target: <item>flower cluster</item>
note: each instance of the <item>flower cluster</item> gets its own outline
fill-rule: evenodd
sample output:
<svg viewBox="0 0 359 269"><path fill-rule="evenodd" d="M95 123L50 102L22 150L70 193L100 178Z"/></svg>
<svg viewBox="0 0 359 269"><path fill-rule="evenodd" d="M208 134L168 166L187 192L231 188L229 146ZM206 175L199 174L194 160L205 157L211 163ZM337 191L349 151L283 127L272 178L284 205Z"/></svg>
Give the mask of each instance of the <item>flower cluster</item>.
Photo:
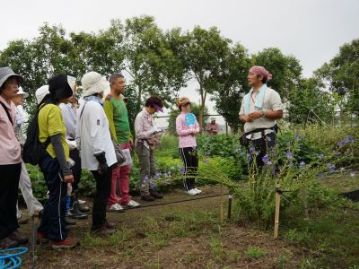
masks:
<svg viewBox="0 0 359 269"><path fill-rule="evenodd" d="M353 136L349 135L347 136L338 142L337 144L339 148L342 148L348 144L354 143L355 142L355 138Z"/></svg>

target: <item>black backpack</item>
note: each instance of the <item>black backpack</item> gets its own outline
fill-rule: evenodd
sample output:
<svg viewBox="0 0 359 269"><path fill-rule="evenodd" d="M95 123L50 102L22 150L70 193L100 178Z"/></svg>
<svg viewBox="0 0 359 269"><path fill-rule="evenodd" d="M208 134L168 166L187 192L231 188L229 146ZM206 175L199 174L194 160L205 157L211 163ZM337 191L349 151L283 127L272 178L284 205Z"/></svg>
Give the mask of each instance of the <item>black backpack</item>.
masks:
<svg viewBox="0 0 359 269"><path fill-rule="evenodd" d="M27 130L27 137L25 143L23 147L23 161L30 164L35 165L39 164L42 159L46 156L46 149L47 147L50 143L50 138L48 137L44 144L39 141L39 135L38 116L40 111L40 107L36 112L34 116L29 123Z"/></svg>

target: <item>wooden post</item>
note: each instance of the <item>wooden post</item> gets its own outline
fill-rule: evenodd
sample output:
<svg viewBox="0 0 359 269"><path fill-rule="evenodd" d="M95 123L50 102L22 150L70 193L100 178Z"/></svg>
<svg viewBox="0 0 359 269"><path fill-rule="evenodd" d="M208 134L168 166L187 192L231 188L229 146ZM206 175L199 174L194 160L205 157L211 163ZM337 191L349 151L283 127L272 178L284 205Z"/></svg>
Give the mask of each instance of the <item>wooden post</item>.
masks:
<svg viewBox="0 0 359 269"><path fill-rule="evenodd" d="M281 194L279 189L277 186L275 194L275 215L274 232L274 238L277 239L278 237L279 231L279 227L280 209L280 204Z"/></svg>
<svg viewBox="0 0 359 269"><path fill-rule="evenodd" d="M233 196L230 194L228 197L228 207L227 218L230 219L231 219L232 206Z"/></svg>
<svg viewBox="0 0 359 269"><path fill-rule="evenodd" d="M223 192L223 186L221 183L220 188L220 223L223 224L224 218L224 208L223 210L224 205Z"/></svg>

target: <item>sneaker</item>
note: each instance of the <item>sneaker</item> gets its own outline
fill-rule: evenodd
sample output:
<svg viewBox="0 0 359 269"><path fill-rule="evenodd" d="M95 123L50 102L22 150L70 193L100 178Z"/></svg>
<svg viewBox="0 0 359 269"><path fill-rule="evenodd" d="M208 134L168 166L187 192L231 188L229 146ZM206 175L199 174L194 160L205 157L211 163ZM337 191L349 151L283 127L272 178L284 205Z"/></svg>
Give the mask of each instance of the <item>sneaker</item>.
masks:
<svg viewBox="0 0 359 269"><path fill-rule="evenodd" d="M133 200L130 200L127 204L126 206L125 204L126 207L131 208L136 208L140 207L140 203L137 202Z"/></svg>
<svg viewBox="0 0 359 269"><path fill-rule="evenodd" d="M194 189L197 193L198 194L202 193L202 190L198 189L199 188L194 188Z"/></svg>
<svg viewBox="0 0 359 269"><path fill-rule="evenodd" d="M124 209L120 204L116 203L114 204L110 206L109 205L108 211L111 212L124 212Z"/></svg>
<svg viewBox="0 0 359 269"><path fill-rule="evenodd" d="M13 240L8 237L5 238L1 240L0 241L0 249L6 249L16 247L20 244L18 242Z"/></svg>
<svg viewBox="0 0 359 269"><path fill-rule="evenodd" d="M146 195L141 195L141 200L146 201L152 202L150 201L155 201L155 198L152 196L148 194L144 194Z"/></svg>
<svg viewBox="0 0 359 269"><path fill-rule="evenodd" d="M162 199L163 198L163 194L160 193L154 190L150 190L150 192L151 196L152 196L157 199Z"/></svg>
<svg viewBox="0 0 359 269"><path fill-rule="evenodd" d="M66 238L68 239L57 241L51 241L51 248L54 249L70 249L75 247L79 245L79 241L77 239L71 238Z"/></svg>
<svg viewBox="0 0 359 269"><path fill-rule="evenodd" d="M105 223L104 225L98 228L93 228L91 229L91 233L92 233L99 236L108 236L113 234L117 231L115 229L107 227L107 226Z"/></svg>
<svg viewBox="0 0 359 269"><path fill-rule="evenodd" d="M84 213L88 213L90 210L90 208L84 204L77 203L79 204L79 210Z"/></svg>
<svg viewBox="0 0 359 269"><path fill-rule="evenodd" d="M198 194L198 192L194 189L190 189L192 190L187 191L187 195L188 194L192 196L194 196Z"/></svg>
<svg viewBox="0 0 359 269"><path fill-rule="evenodd" d="M73 207L68 211L67 215L69 218L76 219L87 219L88 217L88 215L80 210L80 206L78 202L74 202Z"/></svg>
<svg viewBox="0 0 359 269"><path fill-rule="evenodd" d="M24 236L17 230L15 231L7 237L10 239L17 242L22 245L27 244L28 242L28 238Z"/></svg>
<svg viewBox="0 0 359 269"><path fill-rule="evenodd" d="M80 205L85 205L86 203L86 201L78 199L77 201L78 201Z"/></svg>

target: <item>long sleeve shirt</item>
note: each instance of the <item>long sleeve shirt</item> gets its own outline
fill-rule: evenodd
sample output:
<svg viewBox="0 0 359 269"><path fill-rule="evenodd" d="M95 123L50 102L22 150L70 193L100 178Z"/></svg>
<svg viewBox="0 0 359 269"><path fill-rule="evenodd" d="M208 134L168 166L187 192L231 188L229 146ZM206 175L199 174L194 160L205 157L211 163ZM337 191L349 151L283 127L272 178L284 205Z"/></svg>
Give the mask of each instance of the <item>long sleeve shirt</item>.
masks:
<svg viewBox="0 0 359 269"><path fill-rule="evenodd" d="M101 104L96 99L96 97L91 97L81 103L78 114L78 120L77 137L79 141L80 154L83 168L93 171L98 170L99 163L94 155L96 155L104 152L105 154L107 165L111 166L118 162L117 161L116 155L110 133L108 120Z"/></svg>
<svg viewBox="0 0 359 269"><path fill-rule="evenodd" d="M76 138L76 123L77 119L76 112L72 106L71 104L66 104L62 103L58 106L61 108L61 111L66 128L67 132L66 135L66 139L73 140Z"/></svg>
<svg viewBox="0 0 359 269"><path fill-rule="evenodd" d="M153 133L154 128L155 126L154 124L152 115L145 109L147 108L143 108L143 110L136 116L135 123L136 143L140 142L144 143L148 148L148 144L146 140L150 138Z"/></svg>
<svg viewBox="0 0 359 269"><path fill-rule="evenodd" d="M16 164L21 162L21 147L19 142L17 139L14 131L16 118L15 116L16 112L15 113L16 107L11 101L10 105L1 95L0 97L0 102L4 104L9 113L13 123L9 119L5 110L1 104L0 107L0 165Z"/></svg>
<svg viewBox="0 0 359 269"><path fill-rule="evenodd" d="M197 120L196 119L193 125L188 125L186 122L186 114L188 113L182 113L176 117L176 131L179 137L179 148L194 147L198 146L197 145L195 134L198 134L200 130Z"/></svg>

